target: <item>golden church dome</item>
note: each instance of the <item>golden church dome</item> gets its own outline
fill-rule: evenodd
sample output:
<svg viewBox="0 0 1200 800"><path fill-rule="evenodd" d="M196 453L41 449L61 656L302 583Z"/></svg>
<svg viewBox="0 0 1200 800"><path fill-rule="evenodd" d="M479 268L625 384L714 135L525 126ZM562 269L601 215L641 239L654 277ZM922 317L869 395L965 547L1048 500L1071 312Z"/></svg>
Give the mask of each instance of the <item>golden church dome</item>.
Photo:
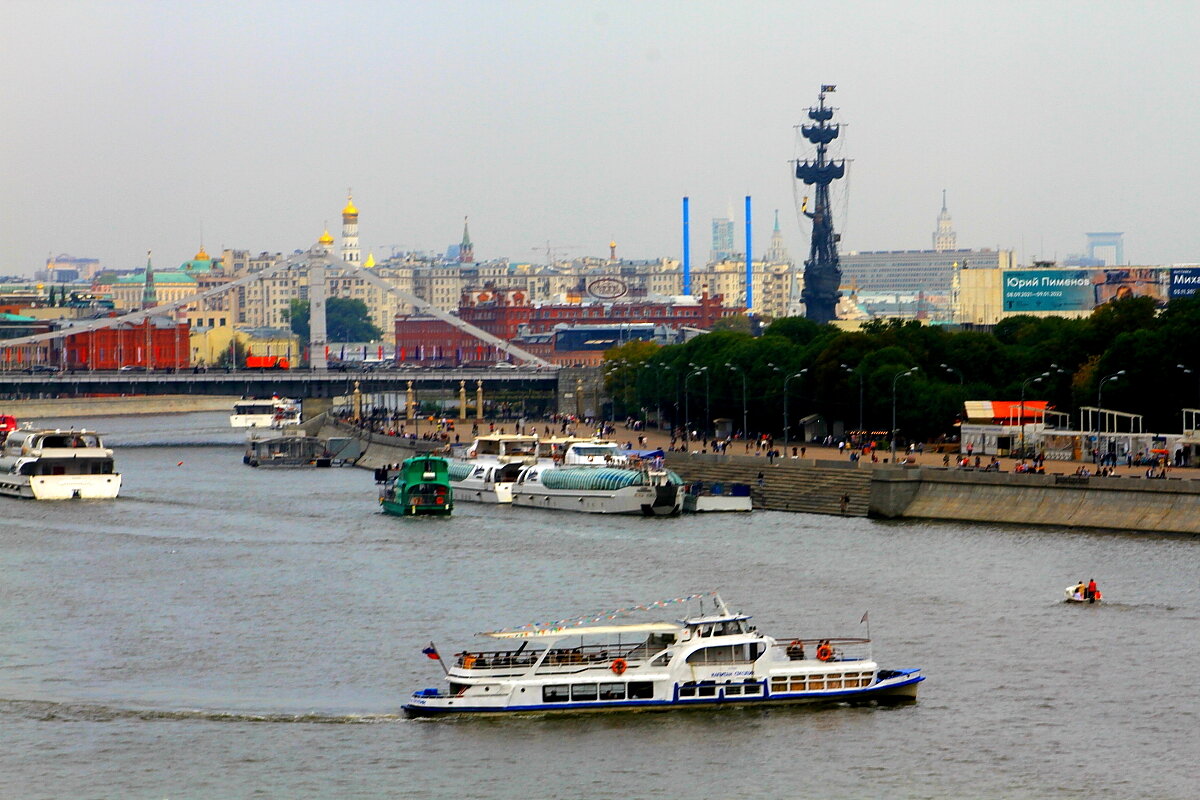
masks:
<svg viewBox="0 0 1200 800"><path fill-rule="evenodd" d="M352 197L348 197L348 201L342 212L343 216L357 216L359 212L357 208L353 205Z"/></svg>
<svg viewBox="0 0 1200 800"><path fill-rule="evenodd" d="M318 241L321 245L332 245L335 241L334 239L327 229L326 229Z"/></svg>
<svg viewBox="0 0 1200 800"><path fill-rule="evenodd" d="M205 250L203 245L201 245L200 249L194 256L193 260L197 261L202 260L210 260L210 256Z"/></svg>

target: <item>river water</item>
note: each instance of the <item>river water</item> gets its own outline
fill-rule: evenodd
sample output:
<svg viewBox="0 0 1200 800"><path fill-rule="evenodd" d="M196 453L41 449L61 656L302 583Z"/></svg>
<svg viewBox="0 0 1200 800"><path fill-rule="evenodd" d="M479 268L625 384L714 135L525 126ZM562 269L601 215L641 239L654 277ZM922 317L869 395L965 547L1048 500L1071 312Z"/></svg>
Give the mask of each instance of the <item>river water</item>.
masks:
<svg viewBox="0 0 1200 800"><path fill-rule="evenodd" d="M0 546L0 798L193 798L576 797L1194 798L1200 724L1200 539L1114 532L873 521L770 512L735 518L617 519L461 503L450 520L403 520L379 514L371 473L355 469L270 471L245 467L224 414L87 419L87 426L109 432L125 483L117 502L37 503L4 499ZM405 720L399 709L409 691L441 684L441 669L420 652L432 639L445 654L472 644L472 633L719 588L730 606L749 613L767 634L816 636L865 635L867 610L876 658L885 666L921 666L927 675L917 703L896 708L838 707L471 720ZM1101 607L1061 604L1063 586L1095 576L1107 600Z"/></svg>

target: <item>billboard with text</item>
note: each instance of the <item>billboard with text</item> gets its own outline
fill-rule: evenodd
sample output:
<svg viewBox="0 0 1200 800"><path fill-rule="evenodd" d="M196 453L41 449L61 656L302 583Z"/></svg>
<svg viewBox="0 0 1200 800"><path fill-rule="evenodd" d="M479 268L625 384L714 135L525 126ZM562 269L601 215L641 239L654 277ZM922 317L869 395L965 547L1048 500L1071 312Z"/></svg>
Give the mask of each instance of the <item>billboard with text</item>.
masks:
<svg viewBox="0 0 1200 800"><path fill-rule="evenodd" d="M1106 268L1091 269L1005 270L1003 277L1003 309L1008 312L1048 311L1055 312L1088 311L1113 299L1136 296L1151 297L1162 303L1171 297L1189 294L1200 287L1200 268L1184 271L1196 273L1180 284L1181 290L1176 294L1173 270L1145 268ZM1186 286L1190 286L1190 292L1182 289Z"/></svg>

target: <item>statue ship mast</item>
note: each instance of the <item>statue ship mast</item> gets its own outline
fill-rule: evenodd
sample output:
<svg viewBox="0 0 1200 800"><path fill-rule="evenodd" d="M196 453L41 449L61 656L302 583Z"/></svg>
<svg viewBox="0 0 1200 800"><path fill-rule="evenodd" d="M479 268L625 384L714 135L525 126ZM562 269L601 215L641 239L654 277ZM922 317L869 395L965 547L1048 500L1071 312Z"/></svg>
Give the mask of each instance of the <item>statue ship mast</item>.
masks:
<svg viewBox="0 0 1200 800"><path fill-rule="evenodd" d="M829 196L829 183L845 175L845 161L833 161L827 157L828 145L839 136L840 125L830 124L834 111L825 105L825 93L835 91L835 85L823 85L819 94L819 106L808 109L808 117L816 124L800 126L803 137L817 147L814 160L797 161L795 165L795 178L815 187L815 204L812 212L803 207L802 212L813 221L809 259L805 262L803 298L806 317L824 325L836 319L836 304L841 295L839 290L841 275L837 246L840 237L834 232Z"/></svg>

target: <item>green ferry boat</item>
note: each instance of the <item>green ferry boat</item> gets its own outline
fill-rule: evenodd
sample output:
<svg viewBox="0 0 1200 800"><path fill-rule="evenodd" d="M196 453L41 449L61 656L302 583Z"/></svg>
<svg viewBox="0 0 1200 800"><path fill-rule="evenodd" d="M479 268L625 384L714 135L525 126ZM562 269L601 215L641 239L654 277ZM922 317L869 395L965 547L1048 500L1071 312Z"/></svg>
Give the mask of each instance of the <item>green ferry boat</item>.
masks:
<svg viewBox="0 0 1200 800"><path fill-rule="evenodd" d="M450 516L453 508L453 492L450 485L449 466L446 459L438 456L417 456L404 461L396 474L387 477L380 495L380 502L385 512L399 516L415 516L419 515Z"/></svg>

